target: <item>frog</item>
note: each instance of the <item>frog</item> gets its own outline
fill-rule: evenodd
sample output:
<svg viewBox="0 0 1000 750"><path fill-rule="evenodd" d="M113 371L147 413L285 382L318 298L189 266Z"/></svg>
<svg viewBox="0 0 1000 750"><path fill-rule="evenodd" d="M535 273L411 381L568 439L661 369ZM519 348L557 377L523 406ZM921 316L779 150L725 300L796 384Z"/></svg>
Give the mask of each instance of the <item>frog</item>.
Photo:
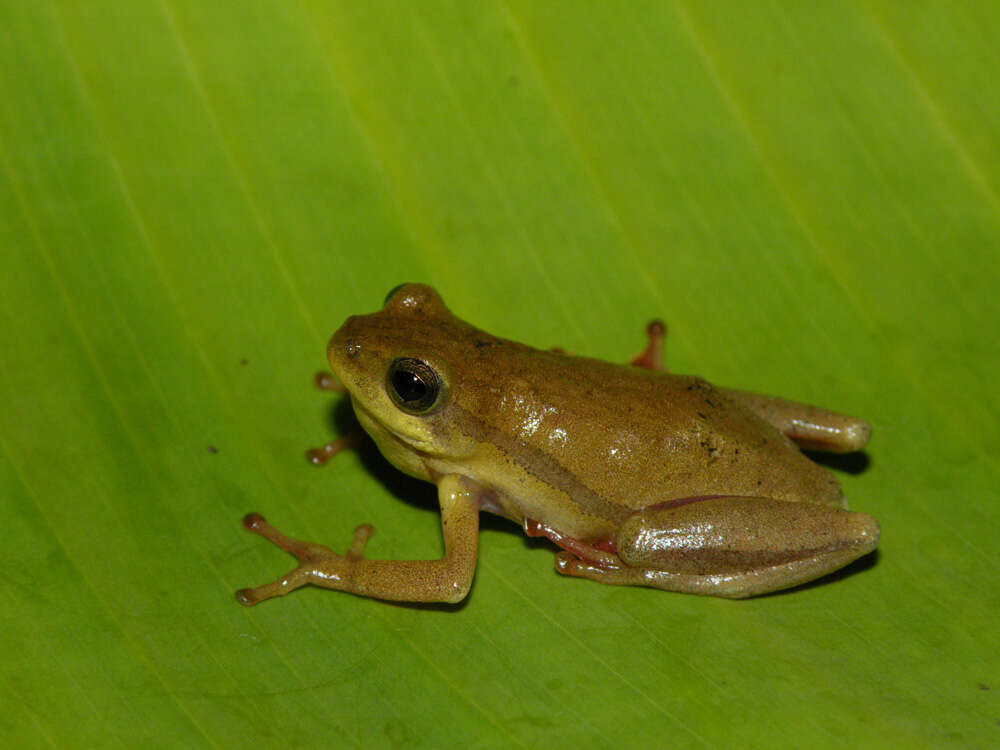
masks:
<svg viewBox="0 0 1000 750"><path fill-rule="evenodd" d="M247 514L242 525L299 559L297 567L275 581L236 592L237 601L249 606L310 584L389 601L459 603L470 592L477 563L480 512L487 511L517 523L528 537L544 537L556 545L555 568L559 574L605 583L739 599L797 587L840 569L877 548L881 528L873 516L849 509L837 478L803 452L856 453L868 442L872 427L864 420L798 402L713 385L698 376L674 374L663 366L665 327L658 320L647 326L647 348L628 364L611 363L552 349L539 349L489 334L453 315L433 287L412 282L392 289L379 312L349 317L330 339L327 353L332 375L319 378L322 387L347 391L359 424L391 464L410 476L436 484L444 557L427 560L366 559L364 549L374 530L370 523L358 526L345 553L282 534L258 513ZM341 438L320 451L323 461L353 441Z"/></svg>

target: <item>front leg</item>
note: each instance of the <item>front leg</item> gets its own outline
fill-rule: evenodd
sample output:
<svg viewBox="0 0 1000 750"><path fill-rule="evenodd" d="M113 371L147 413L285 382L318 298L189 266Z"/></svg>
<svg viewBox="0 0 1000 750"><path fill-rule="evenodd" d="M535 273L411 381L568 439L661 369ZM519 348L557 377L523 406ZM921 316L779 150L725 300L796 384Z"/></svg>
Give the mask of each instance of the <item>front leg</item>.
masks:
<svg viewBox="0 0 1000 750"><path fill-rule="evenodd" d="M300 565L278 580L252 589L242 589L236 592L237 600L248 606L269 598L284 595L308 583L378 599L419 602L458 602L466 596L472 583L477 559L479 500L482 490L474 482L458 475L448 475L441 479L438 488L445 556L441 559L412 561L368 560L362 557L364 546L373 529L366 525L358 527L348 554L341 556L324 546L284 536L257 514L249 514L243 524L250 530L260 534L300 560Z"/></svg>

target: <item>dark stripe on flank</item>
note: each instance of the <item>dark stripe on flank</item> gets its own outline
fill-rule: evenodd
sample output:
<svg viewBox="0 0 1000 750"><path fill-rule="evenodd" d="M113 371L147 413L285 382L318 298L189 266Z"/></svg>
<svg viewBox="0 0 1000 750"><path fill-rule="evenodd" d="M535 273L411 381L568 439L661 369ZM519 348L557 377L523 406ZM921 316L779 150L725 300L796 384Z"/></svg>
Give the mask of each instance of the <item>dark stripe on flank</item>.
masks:
<svg viewBox="0 0 1000 750"><path fill-rule="evenodd" d="M633 509L608 500L585 484L572 472L557 461L551 454L518 440L488 424L477 416L454 403L448 407L454 411L464 432L477 441L495 445L528 473L536 476L543 482L566 493L583 512L598 518L618 522L632 513Z"/></svg>

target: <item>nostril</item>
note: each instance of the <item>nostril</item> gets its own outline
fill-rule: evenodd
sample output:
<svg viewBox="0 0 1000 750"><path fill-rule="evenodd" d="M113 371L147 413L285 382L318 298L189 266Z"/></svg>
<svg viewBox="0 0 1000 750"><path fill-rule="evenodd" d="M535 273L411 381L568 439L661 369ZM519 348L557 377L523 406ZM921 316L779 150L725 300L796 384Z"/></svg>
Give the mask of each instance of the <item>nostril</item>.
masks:
<svg viewBox="0 0 1000 750"><path fill-rule="evenodd" d="M345 344L345 349L346 353L349 358L356 358L361 351L361 345L356 339L348 339Z"/></svg>

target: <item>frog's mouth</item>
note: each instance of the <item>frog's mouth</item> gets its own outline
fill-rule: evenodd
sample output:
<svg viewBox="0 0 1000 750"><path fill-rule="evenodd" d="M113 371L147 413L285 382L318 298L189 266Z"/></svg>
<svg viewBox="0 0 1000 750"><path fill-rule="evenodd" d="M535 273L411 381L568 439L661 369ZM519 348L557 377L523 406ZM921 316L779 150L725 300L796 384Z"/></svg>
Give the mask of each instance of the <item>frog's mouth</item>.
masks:
<svg viewBox="0 0 1000 750"><path fill-rule="evenodd" d="M431 453L432 442L429 438L420 435L408 434L388 426L377 418L362 402L352 396L352 405L356 416L363 429L382 447L383 443L394 444L400 449L427 455Z"/></svg>
<svg viewBox="0 0 1000 750"><path fill-rule="evenodd" d="M352 403L356 417L364 430L369 434L384 457L397 468L410 476L431 481L427 460L430 456L423 446L430 443L420 439L414 439L390 429L380 421L357 399L352 398Z"/></svg>

